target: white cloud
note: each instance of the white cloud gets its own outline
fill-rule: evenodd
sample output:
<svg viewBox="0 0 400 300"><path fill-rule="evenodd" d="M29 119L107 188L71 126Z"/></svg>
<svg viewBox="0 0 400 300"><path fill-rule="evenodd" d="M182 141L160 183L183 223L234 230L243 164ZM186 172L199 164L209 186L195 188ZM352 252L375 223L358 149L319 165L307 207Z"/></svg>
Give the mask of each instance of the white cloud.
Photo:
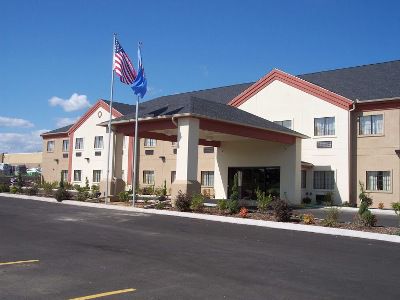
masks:
<svg viewBox="0 0 400 300"><path fill-rule="evenodd" d="M80 110L91 106L88 100L86 95L80 95L76 93L75 93L68 99L63 99L55 96L50 99L49 98L49 102L50 106L60 106L62 107L64 111L68 112Z"/></svg>
<svg viewBox="0 0 400 300"><path fill-rule="evenodd" d="M71 118L65 117L63 118L57 118L56 121L56 126L59 127L63 127L74 123L81 117Z"/></svg>
<svg viewBox="0 0 400 300"><path fill-rule="evenodd" d="M39 135L50 130L45 129L41 129L43 130L38 130L27 133L0 133L0 153L6 152L10 153L25 152L34 152L42 150L42 139Z"/></svg>
<svg viewBox="0 0 400 300"><path fill-rule="evenodd" d="M30 121L23 119L17 118L1 117L0 115L0 126L9 127L18 127L29 128L35 126Z"/></svg>

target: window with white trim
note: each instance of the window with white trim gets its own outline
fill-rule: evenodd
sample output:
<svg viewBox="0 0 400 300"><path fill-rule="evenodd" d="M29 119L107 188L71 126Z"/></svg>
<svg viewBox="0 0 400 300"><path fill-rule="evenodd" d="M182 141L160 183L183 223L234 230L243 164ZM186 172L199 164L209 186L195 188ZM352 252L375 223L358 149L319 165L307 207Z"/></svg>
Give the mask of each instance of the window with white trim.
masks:
<svg viewBox="0 0 400 300"><path fill-rule="evenodd" d="M97 149L102 149L103 147L103 136L95 136L94 143L94 148Z"/></svg>
<svg viewBox="0 0 400 300"><path fill-rule="evenodd" d="M74 170L74 181L76 182L80 182L81 180L81 170Z"/></svg>
<svg viewBox="0 0 400 300"><path fill-rule="evenodd" d="M155 139L151 139L145 138L144 141L144 146L147 147L155 147L156 145L156 141Z"/></svg>
<svg viewBox="0 0 400 300"><path fill-rule="evenodd" d="M335 181L334 175L334 171L314 171L313 174L313 183L314 189L331 190L333 190Z"/></svg>
<svg viewBox="0 0 400 300"><path fill-rule="evenodd" d="M69 150L69 140L63 140L62 149L63 152L68 152Z"/></svg>
<svg viewBox="0 0 400 300"><path fill-rule="evenodd" d="M55 145L55 141L48 141L47 144L47 152L53 152L54 150Z"/></svg>
<svg viewBox="0 0 400 300"><path fill-rule="evenodd" d="M383 114L377 114L379 115L374 115L360 116L359 119L359 135L374 135L383 134Z"/></svg>
<svg viewBox="0 0 400 300"><path fill-rule="evenodd" d="M201 184L202 186L213 187L214 185L214 171L201 171Z"/></svg>
<svg viewBox="0 0 400 300"><path fill-rule="evenodd" d="M321 118L314 118L314 136L328 136L335 135L335 117L325 117Z"/></svg>
<svg viewBox="0 0 400 300"><path fill-rule="evenodd" d="M95 183L99 183L101 179L101 170L93 170L93 182Z"/></svg>
<svg viewBox="0 0 400 300"><path fill-rule="evenodd" d="M143 173L143 183L145 184L149 184L153 185L155 181L155 176L154 171L146 170L144 170Z"/></svg>
<svg viewBox="0 0 400 300"><path fill-rule="evenodd" d="M391 189L391 176L390 171L367 171L366 174L367 190L372 191L390 191Z"/></svg>
<svg viewBox="0 0 400 300"><path fill-rule="evenodd" d="M83 150L84 146L83 138L76 138L75 141L75 149L78 150Z"/></svg>
<svg viewBox="0 0 400 300"><path fill-rule="evenodd" d="M292 120L285 120L281 121L274 121L274 123L290 129L292 129Z"/></svg>

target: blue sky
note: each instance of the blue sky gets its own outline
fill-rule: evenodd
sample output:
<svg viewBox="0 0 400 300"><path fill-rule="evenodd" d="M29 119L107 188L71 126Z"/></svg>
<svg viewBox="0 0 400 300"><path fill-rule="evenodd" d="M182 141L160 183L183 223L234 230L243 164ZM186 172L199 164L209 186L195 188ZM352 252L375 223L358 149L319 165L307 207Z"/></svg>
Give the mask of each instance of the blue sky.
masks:
<svg viewBox="0 0 400 300"><path fill-rule="evenodd" d="M143 42L144 65L148 79L149 89L145 100L168 94L214 87L257 80L274 67L295 75L304 73L364 64L400 59L400 1L327 1L323 0L291 1L217 1L124 1L88 0L72 1L11 1L1 0L0 25L0 152L36 151L41 149L39 133L51 129L75 119L82 115L90 104L101 98L109 99L112 51L112 33L117 32L122 45L136 65L136 47L138 40ZM132 104L135 98L130 88L116 81L115 88L115 100Z"/></svg>

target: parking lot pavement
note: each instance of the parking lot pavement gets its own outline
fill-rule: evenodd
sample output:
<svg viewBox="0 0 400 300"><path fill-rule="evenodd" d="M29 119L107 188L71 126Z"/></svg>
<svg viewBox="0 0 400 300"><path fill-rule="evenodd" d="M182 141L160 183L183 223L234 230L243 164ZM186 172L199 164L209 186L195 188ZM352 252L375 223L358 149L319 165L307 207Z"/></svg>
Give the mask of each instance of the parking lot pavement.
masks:
<svg viewBox="0 0 400 300"><path fill-rule="evenodd" d="M0 262L14 262L28 260L39 260L36 262L0 265L0 299L70 299L105 295L100 299L399 299L400 293L398 282L400 245L383 242L256 227L173 217L107 210L0 197ZM105 294L119 291L127 291L119 294Z"/></svg>

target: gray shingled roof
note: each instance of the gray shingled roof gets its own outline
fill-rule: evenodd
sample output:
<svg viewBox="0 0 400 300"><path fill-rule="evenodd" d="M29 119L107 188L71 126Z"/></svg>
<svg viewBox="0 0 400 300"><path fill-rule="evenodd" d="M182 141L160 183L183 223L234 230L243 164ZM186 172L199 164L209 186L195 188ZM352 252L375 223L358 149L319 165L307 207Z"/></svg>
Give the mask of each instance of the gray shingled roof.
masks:
<svg viewBox="0 0 400 300"><path fill-rule="evenodd" d="M133 105L113 101L113 108L120 112L120 113L124 115L129 114L133 112L135 112L135 106ZM108 106L110 102L109 100L108 100L103 100Z"/></svg>
<svg viewBox="0 0 400 300"><path fill-rule="evenodd" d="M167 97L166 97L157 101L150 101L144 102L139 105L139 118L169 117L174 115L189 114L212 119L254 127L287 133L287 134L305 137L307 137L299 133L252 114L244 111L232 106L192 96L193 95L187 92L184 98L182 95L172 101ZM115 122L127 120L131 120L135 118L135 113L134 113L112 120Z"/></svg>
<svg viewBox="0 0 400 300"><path fill-rule="evenodd" d="M68 131L74 124L72 124L65 126L48 132L41 134L43 135L52 134L67 133Z"/></svg>
<svg viewBox="0 0 400 300"><path fill-rule="evenodd" d="M386 62L373 64L320 72L305 74L296 76L354 101L358 99L359 101L378 99L400 97L400 60Z"/></svg>

